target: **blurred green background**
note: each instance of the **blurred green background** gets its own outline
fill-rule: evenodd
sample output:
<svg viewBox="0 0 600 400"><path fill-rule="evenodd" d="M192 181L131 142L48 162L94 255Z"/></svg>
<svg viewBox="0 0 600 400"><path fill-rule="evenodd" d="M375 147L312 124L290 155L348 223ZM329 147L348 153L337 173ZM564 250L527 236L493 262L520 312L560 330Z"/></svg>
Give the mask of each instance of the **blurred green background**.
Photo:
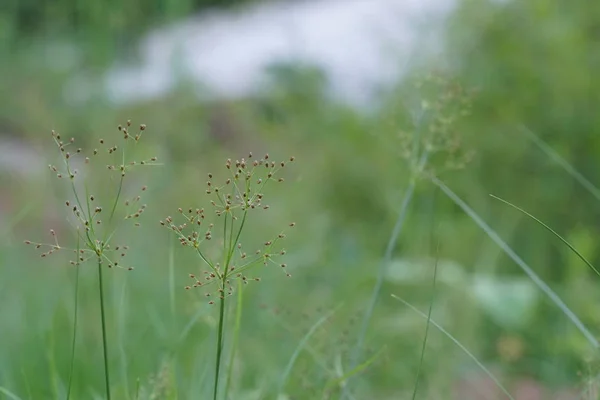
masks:
<svg viewBox="0 0 600 400"><path fill-rule="evenodd" d="M261 283L246 288L243 321L232 399L274 398L271 391L304 336L320 317L335 309L333 316L311 336L295 365L285 391L289 399L323 398L323 387L341 371L346 371L383 255L411 177L410 157L413 135L422 129L427 137L461 137L458 143L439 142L450 151L432 159L429 169L466 201L553 289L592 332L600 332L599 278L550 233L523 215L488 196L492 193L516 204L548 223L593 263L598 261L599 192L587 190L532 141L522 127L526 126L591 182L599 182L600 132L600 3L534 0L500 2L460 0L443 29L443 61L420 65L380 99L380 104L366 113L335 101L322 90L324 77L315 69L292 66L275 70L276 84L266 95L201 103L186 87L166 96L119 107L99 97L79 104L65 99L64 87L75 70L96 77L117 59L130 56L138 40L151 29L214 7L236 9L246 2L227 0L169 0L108 2L4 0L0 13L0 280L0 398L44 399L65 397L73 320L74 269L60 253L46 260L22 244L25 239L44 241L50 228L67 231L61 206L67 190L44 167L57 161L49 130L54 129L90 148L98 138L117 134L116 126L127 120L148 125L144 148L165 163L145 175L148 208L142 229L130 237L132 272L112 271L109 275L109 335L115 399L132 398L138 381L144 398L208 399L216 313L200 292L182 290L199 264L192 254L173 246L174 240L157 222L180 207L206 207L205 174L221 169L225 159L266 152L279 160L294 155L298 161L289 169L285 189L271 188L271 218L249 227L246 235L268 237L292 219L299 224L286 243L292 279L266 269ZM352 392L357 399L410 399L417 375L426 320L390 296L395 293L425 312L430 302L435 258L439 258L433 317L503 381L517 399L595 398L596 352L575 327L462 210L424 178L419 180L368 331L362 361L385 349L365 371L353 378ZM473 361L435 328L430 328L418 399L492 399L503 398ZM74 399L102 398L102 370L95 271L91 265L82 269ZM47 60L60 61L57 43L76 46L83 54L71 69L55 68ZM431 125L416 128L413 113L434 104ZM446 169L456 153L470 156L464 165ZM456 87L473 94L467 101Z"/></svg>

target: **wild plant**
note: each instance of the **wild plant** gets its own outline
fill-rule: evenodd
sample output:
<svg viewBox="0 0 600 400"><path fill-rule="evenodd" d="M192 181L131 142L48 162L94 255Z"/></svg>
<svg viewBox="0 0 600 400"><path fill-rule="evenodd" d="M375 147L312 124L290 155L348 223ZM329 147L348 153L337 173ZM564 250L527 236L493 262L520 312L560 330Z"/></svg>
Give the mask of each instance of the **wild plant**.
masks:
<svg viewBox="0 0 600 400"><path fill-rule="evenodd" d="M226 330L226 311L229 307L228 298L239 288L251 282L258 282L262 279L254 274L258 266L273 267L280 270L287 276L291 276L286 264L281 259L287 254L283 244L287 232L283 230L266 240L258 242L249 228L250 217L254 215L260 220L253 223L269 226L269 217L263 213L271 208L265 201L265 189L267 184L275 182L281 184L285 180L278 175L294 157L286 161L275 162L271 160L268 154L256 160L250 152L247 159L233 161L229 158L224 164L226 176L221 179L209 172L206 184L206 194L209 198L207 208L179 208L177 220L169 215L159 223L175 234L181 246L188 248L198 255L200 267L188 275L192 282L184 288L189 290L196 289L202 290L209 304L218 304L218 329L216 337L216 347L213 392L213 399L217 400L222 372L222 362ZM243 237L259 247L248 250L242 244L242 232L250 232ZM226 393L230 385L231 371L224 389ZM288 228L296 226L293 222L288 224Z"/></svg>
<svg viewBox="0 0 600 400"><path fill-rule="evenodd" d="M389 148L395 149L399 160L405 163L408 174L408 185L399 204L398 215L386 246L377 274L376 282L366 308L355 346L352 351L349 369L356 368L360 363L363 345L383 284L386 273L401 233L409 207L412 202L417 184L421 180L434 178L443 172L464 168L471 160L474 153L463 145L463 133L460 128L462 120L471 114L473 92L462 87L460 83L440 73L426 73L411 81L408 95L404 98L403 103L409 115L409 126L399 128ZM347 384L344 388L342 398L348 398L351 386Z"/></svg>
<svg viewBox="0 0 600 400"><path fill-rule="evenodd" d="M26 244L34 246L41 251L42 259L64 250L71 253L70 265L75 266L76 282L74 304L74 318L70 368L67 395L67 400L71 394L77 326L79 278L79 268L88 261L92 261L97 265L102 344L104 365L104 381L107 400L111 398L109 351L107 336L107 327L104 273L105 268L130 270L134 268L124 261L129 250L129 245L118 242L117 232L126 222L136 227L140 227L140 220L146 209L146 204L142 202L142 195L148 187L130 179L130 173L139 167L157 165L157 157L152 157L139 161L129 158L130 154L136 152L136 148L146 131L146 125L142 124L137 130L131 129L131 122L127 121L126 126L117 126L121 137L120 142L99 140L98 147L86 152L78 147L74 138L66 139L56 132L52 130L52 138L59 152L60 164L50 164L49 169L58 179L66 183L69 196L64 202L68 221L75 243L70 247L63 246L59 241L59 230L50 229L51 243L40 243L27 240Z"/></svg>

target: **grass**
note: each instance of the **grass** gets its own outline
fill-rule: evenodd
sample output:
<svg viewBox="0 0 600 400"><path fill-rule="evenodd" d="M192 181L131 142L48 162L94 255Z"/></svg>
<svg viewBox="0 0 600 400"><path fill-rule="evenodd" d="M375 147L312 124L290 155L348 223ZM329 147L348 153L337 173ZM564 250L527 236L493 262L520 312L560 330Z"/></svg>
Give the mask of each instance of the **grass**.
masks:
<svg viewBox="0 0 600 400"><path fill-rule="evenodd" d="M463 184L474 176L469 163L450 177L445 172L460 163L450 151L436 152L421 165L422 151L430 146L425 129L419 141L390 146L396 127L384 139L343 136L364 129L351 124L332 109L327 117L316 113L303 116L305 126L324 126L340 136L304 139L305 130L296 122L274 122L255 117L247 123L263 133L250 144L269 148L272 154L289 154L293 149L302 161L277 188L261 187L271 170L263 167L251 173L250 187L235 184L236 161L223 165L221 158L236 157L250 145L242 139L226 148L185 145L194 138L189 123L181 123L181 138L148 122L149 128L136 152L166 155L165 165L153 170L145 196L149 204L141 226L120 227L97 234L112 241L126 239L132 246L124 260L136 269L129 272L107 268L107 259L99 271L76 267L77 277L67 267L67 252L56 251L43 262L14 244L0 243L1 326L6 345L0 347L0 398L81 398L166 399L205 398L221 399L290 398L401 398L434 398L437 393L450 393L457 380L477 369L490 377L509 399L511 384L528 372L543 385L578 386L578 362L593 352L597 322L587 314L581 302L594 302L593 282L571 281L558 285L514 238L504 238L493 227L501 215L490 211L487 192ZM470 296L470 276L480 273L472 258L478 246L489 237L520 269L511 270L505 260L498 258L500 273L531 279L552 303L521 328L497 326ZM117 170L114 178L93 178L88 187L75 185L85 220L96 220L89 193L95 192L109 215L120 215L114 197L123 199L142 184L136 179L121 181ZM417 282L391 275L405 276L396 261L430 255L432 249L426 244L431 210L423 205L433 196L431 186L440 188L450 201L435 204L439 242L435 263L428 263L424 275L435 274L434 305L430 279ZM35 205L19 208L3 236L30 237L50 218ZM509 361L494 347L499 335L522 336L528 352ZM264 255L281 255L281 228L292 220L298 221L283 267ZM96 252L95 242L58 219L56 232ZM63 201L64 191L54 200L43 183L34 196L24 184L13 195L23 193L36 200L43 193L45 210ZM229 197L252 198L263 191L270 207L244 210L243 203L228 204ZM539 355L558 359L569 371L536 363ZM448 260L457 260L463 282L454 282ZM139 113L154 118L166 104ZM394 150L398 148L411 150L406 160ZM162 218L168 232L157 221L172 209L173 218ZM100 138L95 134L85 140L93 146ZM42 360L41 353L53 357L52 366ZM578 245L564 238L562 243L574 250ZM114 188L104 197L95 188ZM46 347L41 337L52 337L53 345ZM397 303L402 302L413 312L405 313ZM502 383L491 371L502 370ZM394 205L402 190L405 200ZM103 309L101 317L90 310ZM536 255L548 247L535 248ZM536 243L544 243L539 232Z"/></svg>

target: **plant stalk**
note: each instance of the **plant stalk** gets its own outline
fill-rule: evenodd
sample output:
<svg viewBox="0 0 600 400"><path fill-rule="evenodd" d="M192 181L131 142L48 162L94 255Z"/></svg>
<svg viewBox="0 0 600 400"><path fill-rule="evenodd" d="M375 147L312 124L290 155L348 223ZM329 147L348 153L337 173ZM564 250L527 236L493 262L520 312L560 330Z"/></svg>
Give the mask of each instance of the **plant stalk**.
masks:
<svg viewBox="0 0 600 400"><path fill-rule="evenodd" d="M225 292L224 294L225 286L225 274L222 282L223 292L220 297L220 301L219 322L217 340L217 349L216 356L215 375L213 395L213 400L217 400L218 388L220 373L221 360L222 356L223 342L224 333L225 305Z"/></svg>
<svg viewBox="0 0 600 400"><path fill-rule="evenodd" d="M111 400L110 387L109 369L108 358L108 352L106 328L105 307L103 283L103 278L101 257L98 255L98 268L99 286L100 306L101 322L102 330L103 352L104 362L105 380L105 384L106 396L107 400Z"/></svg>
<svg viewBox="0 0 600 400"><path fill-rule="evenodd" d="M71 350L71 358L70 363L68 385L66 399L70 400L71 394L72 384L73 378L74 364L76 344L77 325L78 315L78 303L79 281L79 264L74 267L76 268L74 302L74 311L73 330L73 334ZM77 253L79 254L79 250Z"/></svg>

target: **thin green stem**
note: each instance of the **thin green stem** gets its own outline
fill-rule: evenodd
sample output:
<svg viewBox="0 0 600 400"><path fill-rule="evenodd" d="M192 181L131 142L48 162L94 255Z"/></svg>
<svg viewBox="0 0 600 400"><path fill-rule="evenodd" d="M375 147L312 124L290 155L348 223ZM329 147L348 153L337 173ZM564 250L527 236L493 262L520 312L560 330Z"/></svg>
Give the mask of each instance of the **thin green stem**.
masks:
<svg viewBox="0 0 600 400"><path fill-rule="evenodd" d="M435 327L447 337L467 355L472 359L475 363L494 383L510 400L515 400L508 390L502 385L498 378L477 359L467 348L445 329L435 321L419 310L410 303L402 298L393 294L391 296L395 299L401 302L423 318L429 318L429 323Z"/></svg>
<svg viewBox="0 0 600 400"><path fill-rule="evenodd" d="M67 394L66 399L69 400L71 393L73 376L74 366L75 353L76 341L77 325L78 317L78 302L79 280L79 274L80 270L78 261L75 265L76 271L75 275L74 306L73 333L72 343L71 348L71 355L69 376L68 383ZM77 247L77 251L76 256L79 257L79 236L78 234Z"/></svg>
<svg viewBox="0 0 600 400"><path fill-rule="evenodd" d="M533 220L539 224L558 238L586 264L596 275L600 276L600 273L597 268L580 253L576 248L553 229L539 219L534 216L523 209L503 199L492 194L490 194L491 197L504 203L505 204L510 206L522 213Z"/></svg>
<svg viewBox="0 0 600 400"><path fill-rule="evenodd" d="M278 396L280 396L285 388L286 384L294 366L297 359L308 343L309 340L312 336L318 329L322 325L336 312L340 309L342 305L340 304L334 309L317 320L311 327L298 344L281 376L278 389Z"/></svg>
<svg viewBox="0 0 600 400"><path fill-rule="evenodd" d="M220 298L219 322L217 338L217 350L216 357L215 374L213 394L213 400L217 400L218 388L220 373L221 359L223 347L224 326L225 308L225 279L223 279L222 284L223 293L221 293Z"/></svg>
<svg viewBox="0 0 600 400"><path fill-rule="evenodd" d="M107 400L111 400L110 389L109 368L108 357L107 338L106 329L105 306L104 292L103 283L102 262L102 258L98 255L98 266L99 288L100 303L101 319L102 335L103 347L104 367L105 373L105 384L106 396Z"/></svg>
<svg viewBox="0 0 600 400"><path fill-rule="evenodd" d="M239 229L234 242L232 243L228 257L230 262L232 257L238 242L242 231L244 227L248 211L246 210L245 209L242 219Z"/></svg>
<svg viewBox="0 0 600 400"><path fill-rule="evenodd" d="M589 180L564 158L539 136L523 124L519 126L520 131L527 135L530 140L535 144L550 158L560 166L583 187L598 200L600 200L600 189Z"/></svg>
<svg viewBox="0 0 600 400"><path fill-rule="evenodd" d="M438 268L439 256L439 244L438 242L436 253L436 258L434 266L434 270L432 286L432 292L428 311L427 315L427 319L424 337L421 352L419 364L417 371L417 375L413 392L412 400L416 400L418 388L420 381L422 368L424 363L424 359L425 351L427 346L427 342L432 314L433 306L434 302L436 285Z"/></svg>
<svg viewBox="0 0 600 400"><path fill-rule="evenodd" d="M243 298L242 283L238 279L238 284L237 305L235 321L233 341L232 346L231 353L229 359L229 364L226 384L225 388L224 399L227 400L227 396L229 389L231 385L231 381L233 373L233 369L237 348L239 341L239 336L241 325L241 320L243 308Z"/></svg>
<svg viewBox="0 0 600 400"><path fill-rule="evenodd" d="M111 212L109 217L108 226L112 226L113 219L115 214L116 210L122 191L124 177L125 176L121 175L118 189L117 194L115 198L115 201L112 207ZM109 231L107 231L107 236L105 236L104 241L106 242L111 235L112 237L112 234L108 234Z"/></svg>
<svg viewBox="0 0 600 400"><path fill-rule="evenodd" d="M213 395L213 400L217 399L222 353L223 350L224 334L225 304L227 280L230 263L246 220L247 210L245 210L234 241L233 237L234 229L234 219L232 214L231 217L231 225L229 229L229 248L227 248L227 217L228 213L225 213L224 232L224 240L225 252L224 256L225 260L221 277L219 323L217 337L217 351L215 365L215 375Z"/></svg>
<svg viewBox="0 0 600 400"><path fill-rule="evenodd" d="M387 244L385 252L380 264L377 276L377 280L367 307L355 347L350 360L350 369L353 369L359 362L365 337L381 290L387 269L392 258L393 252L399 237L405 220L409 205L412 200L418 176L423 170L428 160L429 154L425 151L421 156L416 166L401 204L399 214ZM347 398L349 391L349 385L345 385L341 399Z"/></svg>
<svg viewBox="0 0 600 400"><path fill-rule="evenodd" d="M577 328L595 350L600 349L600 343L596 337L584 324L579 318L565 303L554 290L539 277L530 266L523 261L517 254L474 210L439 179L432 177L431 182L436 185L479 226L524 272L534 283L565 315Z"/></svg>
<svg viewBox="0 0 600 400"><path fill-rule="evenodd" d="M408 207L413 197L416 184L416 178L412 178L406 190L395 225L389 238L384 255L380 264L376 283L374 287L360 331L358 339L352 359L351 369L357 364L365 336L382 286L388 265L391 260L393 251L395 247L407 214Z"/></svg>

